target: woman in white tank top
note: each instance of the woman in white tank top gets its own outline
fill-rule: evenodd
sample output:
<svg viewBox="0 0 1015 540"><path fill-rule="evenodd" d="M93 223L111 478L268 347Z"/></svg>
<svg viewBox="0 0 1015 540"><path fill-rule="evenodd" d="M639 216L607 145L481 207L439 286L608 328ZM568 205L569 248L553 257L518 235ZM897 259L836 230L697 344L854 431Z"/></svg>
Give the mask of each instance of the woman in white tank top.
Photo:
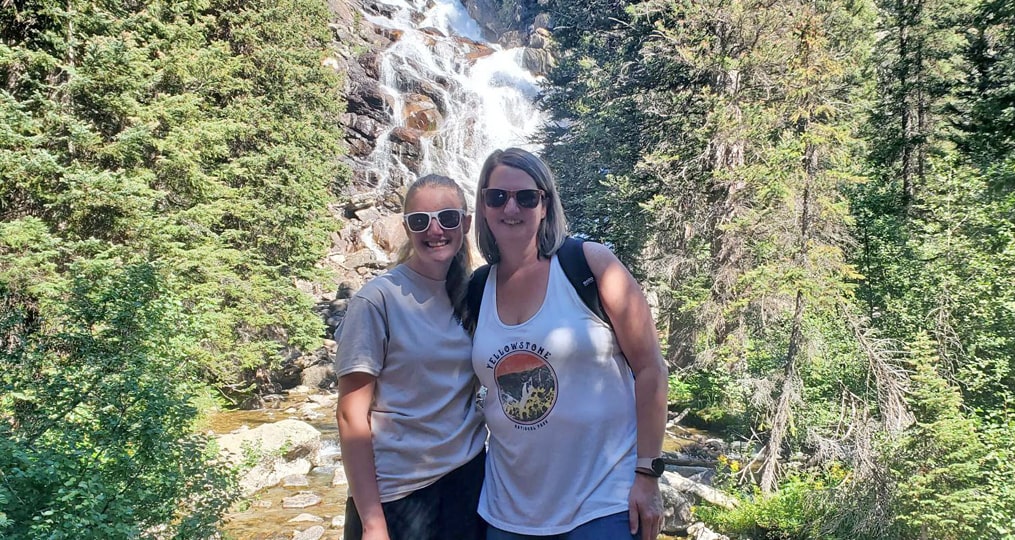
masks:
<svg viewBox="0 0 1015 540"><path fill-rule="evenodd" d="M637 282L606 246L586 241L583 248L611 327L585 306L563 272L555 254L567 236L562 206L550 171L541 159L522 149L512 148L489 155L478 180L476 220L478 247L491 266L476 321L472 360L477 376L488 389L484 410L490 434L486 473L478 510L489 525L487 540L515 540L546 537L571 540L656 539L662 522L662 504L657 481L662 467L660 456L666 414L667 374L650 310Z"/></svg>

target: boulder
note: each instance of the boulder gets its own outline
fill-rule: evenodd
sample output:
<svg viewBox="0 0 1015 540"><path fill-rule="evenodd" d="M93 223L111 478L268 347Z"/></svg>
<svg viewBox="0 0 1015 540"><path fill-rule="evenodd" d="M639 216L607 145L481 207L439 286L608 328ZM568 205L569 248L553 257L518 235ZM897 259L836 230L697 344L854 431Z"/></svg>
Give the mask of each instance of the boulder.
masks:
<svg viewBox="0 0 1015 540"><path fill-rule="evenodd" d="M522 63L525 68L535 74L540 75L547 75L554 65L554 59L546 49L538 49L529 47L523 50Z"/></svg>
<svg viewBox="0 0 1015 540"><path fill-rule="evenodd" d="M405 96L406 102L403 108L403 115L406 126L422 131L435 131L444 120L437 106L432 99L425 95L412 93Z"/></svg>
<svg viewBox="0 0 1015 540"><path fill-rule="evenodd" d="M691 511L693 500L688 495L672 486L667 482L665 476L660 482L660 490L663 501L663 516L662 532L669 534L673 534L685 530L692 518Z"/></svg>
<svg viewBox="0 0 1015 540"><path fill-rule="evenodd" d="M218 437L217 441L222 455L234 465L240 465L250 459L254 459L255 465L243 473L240 480L241 491L248 495L262 489L276 485L287 476L297 474L306 475L320 460L321 433L308 424L297 420L286 419L278 422L262 425L252 429L241 430Z"/></svg>
<svg viewBox="0 0 1015 540"><path fill-rule="evenodd" d="M541 12L536 14L533 20L532 27L536 30L552 30L554 27L549 13L545 12Z"/></svg>
<svg viewBox="0 0 1015 540"><path fill-rule="evenodd" d="M330 363L314 365L303 369L300 375L301 384L313 389L327 388L337 381L333 367Z"/></svg>
<svg viewBox="0 0 1015 540"><path fill-rule="evenodd" d="M395 254L407 238L403 225L402 214L391 214L374 221L371 226L371 233L377 245L390 254Z"/></svg>
<svg viewBox="0 0 1015 540"><path fill-rule="evenodd" d="M264 489L278 485L283 478L295 475L307 475L313 467L309 459L301 458L289 461L279 457L271 457L263 460L253 467L242 474L239 483L239 487L243 496L249 496Z"/></svg>

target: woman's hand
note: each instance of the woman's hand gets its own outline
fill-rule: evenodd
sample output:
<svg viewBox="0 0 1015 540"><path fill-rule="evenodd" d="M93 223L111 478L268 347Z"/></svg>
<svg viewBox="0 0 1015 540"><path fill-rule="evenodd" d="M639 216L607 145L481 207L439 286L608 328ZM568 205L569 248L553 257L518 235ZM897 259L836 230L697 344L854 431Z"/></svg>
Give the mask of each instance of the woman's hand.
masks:
<svg viewBox="0 0 1015 540"><path fill-rule="evenodd" d="M635 480L629 496L629 522L631 533L635 534L640 530L640 540L655 540L661 531L663 516L662 500L657 479L653 477L641 474L635 474Z"/></svg>

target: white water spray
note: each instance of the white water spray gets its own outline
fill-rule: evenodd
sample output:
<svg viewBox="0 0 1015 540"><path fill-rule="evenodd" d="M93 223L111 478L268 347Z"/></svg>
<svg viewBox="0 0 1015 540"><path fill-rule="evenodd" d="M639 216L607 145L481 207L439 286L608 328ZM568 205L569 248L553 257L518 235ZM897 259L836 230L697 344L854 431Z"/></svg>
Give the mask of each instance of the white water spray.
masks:
<svg viewBox="0 0 1015 540"><path fill-rule="evenodd" d="M419 174L437 173L449 176L460 182L471 199L482 162L494 149L518 146L535 151L539 149L530 139L545 119L534 104L538 93L538 78L522 67L522 49L502 49L483 40L481 30L458 0L388 0L385 4L397 8L391 18L367 16L376 25L397 29L402 35L381 57L380 83L393 109L393 126L378 137L376 147L367 160L367 177L374 180L379 192L391 185L405 185ZM409 103L421 94L435 103L442 119L434 129L419 131L407 130L404 111ZM400 132L419 135L419 155L405 155L406 145L397 143Z"/></svg>

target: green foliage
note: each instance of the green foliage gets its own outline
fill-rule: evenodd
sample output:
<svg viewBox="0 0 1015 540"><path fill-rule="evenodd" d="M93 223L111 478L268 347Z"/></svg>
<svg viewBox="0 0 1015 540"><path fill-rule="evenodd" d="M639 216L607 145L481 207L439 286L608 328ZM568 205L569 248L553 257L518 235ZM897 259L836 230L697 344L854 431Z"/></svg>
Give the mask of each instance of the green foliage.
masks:
<svg viewBox="0 0 1015 540"><path fill-rule="evenodd" d="M102 255L108 260L141 258L158 261L169 286L195 324L179 345L197 359L206 380L242 392L255 369L277 363L281 347L315 347L321 339L320 321L310 310L310 300L294 288L294 278L312 277L333 224L325 208L346 175L338 165L341 80L321 63L330 39L327 6L306 0L244 3L196 0L182 3L106 3L56 7L42 2L21 6L0 50L0 177L0 216L16 239L29 234L46 242L0 242L0 276L45 303L47 289L59 288L69 266Z"/></svg>
<svg viewBox="0 0 1015 540"><path fill-rule="evenodd" d="M656 82L638 65L640 43L648 29L631 26L631 14L618 9L620 3L606 0L589 2L549 1L547 8L555 22L554 41L559 44L558 65L551 71L544 104L554 117L565 120L565 125L548 129L544 155L557 176L561 196L572 230L611 245L619 256L637 275L643 271L640 256L645 244L649 217L640 204L648 201L658 190L658 179L637 168L641 153L657 144L665 128L663 120L648 100Z"/></svg>
<svg viewBox="0 0 1015 540"><path fill-rule="evenodd" d="M926 334L920 334L912 344L911 360L913 365L912 387L908 398L916 420L885 453L891 461L890 468L897 486L897 518L906 538L924 538L959 539L977 535L981 530L984 512L989 503L981 489L984 478L983 462L986 453L975 428L975 422L961 412L962 401L958 390L947 383L936 371L939 361Z"/></svg>
<svg viewBox="0 0 1015 540"><path fill-rule="evenodd" d="M667 400L669 404L678 406L688 404L693 398L693 390L691 386L680 377L675 374L671 374L668 379L668 396Z"/></svg>
<svg viewBox="0 0 1015 540"><path fill-rule="evenodd" d="M197 395L207 402L209 382L227 396L251 391L254 371L279 363L281 348L318 346L322 324L293 280L313 276L333 225L326 207L347 175L338 165L341 78L322 64L330 39L327 5L307 0L276 2L230 2L226 1L58 3L41 0L0 9L0 319L0 538L207 538L235 493L233 481L195 425Z"/></svg>
<svg viewBox="0 0 1015 540"><path fill-rule="evenodd" d="M1015 540L1015 485L1011 480L1015 472L1015 450L1011 443L1015 438L1015 424L1009 412L1007 418L1001 414L990 414L979 427L978 432L988 452L981 466L987 482L982 488L984 500L988 501L983 510L984 526L984 535L999 540Z"/></svg>
<svg viewBox="0 0 1015 540"><path fill-rule="evenodd" d="M149 537L159 527L164 537L185 538L208 537L235 494L234 481L217 462L205 439L193 433L195 410L189 400L195 389L195 366L179 348L177 331L189 323L151 265L130 265L118 270L115 261L98 260L70 267L73 277L61 303L31 305L5 285L0 287L0 337L4 344L0 379L0 499L0 536L14 538L82 538L107 539Z"/></svg>
<svg viewBox="0 0 1015 540"><path fill-rule="evenodd" d="M701 506L694 509L695 516L710 524L717 530L735 539L772 540L797 540L823 538L817 527L820 517L813 502L816 496L829 488L826 478L808 475L789 475L781 485L778 493L767 495L755 490L738 497L738 506L730 511L708 506Z"/></svg>
<svg viewBox="0 0 1015 540"><path fill-rule="evenodd" d="M560 178L573 228L614 244L625 261L634 261L656 294L669 361L683 369L670 394L695 417L747 427L779 448L822 458L838 454L850 480L831 488L782 483L816 496L815 506L799 511L788 493L786 507L767 508L775 528L794 538L920 538L994 534L1011 529L1011 493L999 480L1011 468L997 465L1007 454L998 445L1013 398L1013 207L1011 63L1013 11L1006 2L953 0L829 3L653 0L577 2L560 0L546 3L558 26L553 38L561 50L544 102L558 124L547 129L547 155ZM911 382L898 359L899 344L919 344L924 333L933 340ZM972 442L962 445L951 430L964 433ZM913 415L919 422L899 433ZM744 524L769 520L753 515Z"/></svg>
<svg viewBox="0 0 1015 540"><path fill-rule="evenodd" d="M972 35L966 50L966 56L973 68L969 72L969 81L963 93L963 99L960 105L967 121L963 125L964 136L959 142L979 166L986 168L1011 156L1015 150L1015 56L1015 12L1010 3L1003 0L985 0L978 3L973 14Z"/></svg>

